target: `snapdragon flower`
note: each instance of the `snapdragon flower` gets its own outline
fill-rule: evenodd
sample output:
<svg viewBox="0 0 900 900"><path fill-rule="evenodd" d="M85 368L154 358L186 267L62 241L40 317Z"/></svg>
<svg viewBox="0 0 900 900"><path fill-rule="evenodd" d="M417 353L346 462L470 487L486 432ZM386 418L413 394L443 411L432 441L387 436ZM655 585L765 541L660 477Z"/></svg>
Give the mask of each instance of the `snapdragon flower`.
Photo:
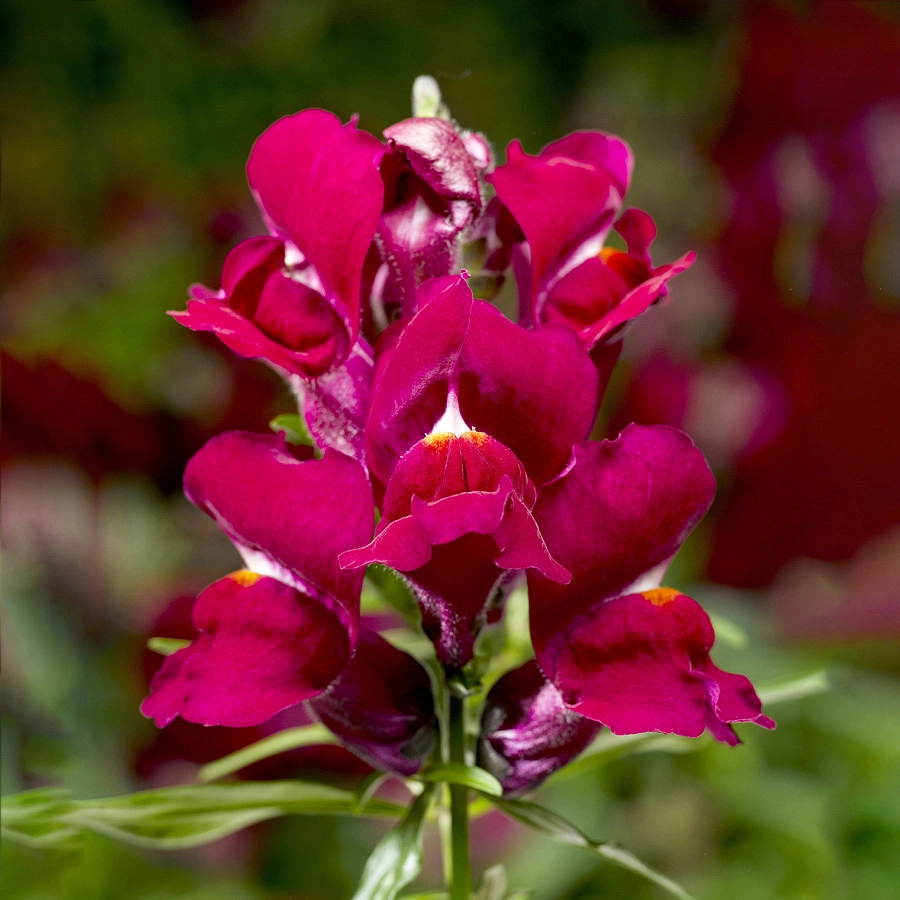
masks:
<svg viewBox="0 0 900 900"><path fill-rule="evenodd" d="M247 173L269 234L243 242L226 259L220 291L197 287L178 321L195 330L211 330L239 354L260 358L287 378L322 456L287 444L284 437L229 432L209 442L187 465L185 490L235 544L247 567L208 586L192 611L199 637L166 660L142 709L162 726L178 716L203 724L256 725L301 702L360 758L387 772L412 776L440 747L431 680L421 662L360 623L360 594L367 565L388 566L408 584L449 696L467 679L478 680L477 639L501 617L509 588L526 572L535 658L501 676L486 698L477 756L510 795L530 790L584 749L604 725L617 734L660 732L737 742L734 721L773 727L747 678L722 671L709 658L714 636L708 616L694 600L661 584L665 568L712 501L716 483L690 438L673 428L628 426L614 442L590 439L624 326L666 295L668 280L691 265L693 254L655 268L648 253L656 228L646 212L622 209L634 161L624 141L598 132L576 132L531 157L514 141L505 164L496 168L488 141L441 116L414 116L384 130L385 143L319 109L281 118L255 143ZM471 289L498 285L511 269L519 288L520 313L515 323ZM625 252L605 246L612 228L626 240ZM444 721L459 729L459 710Z"/></svg>

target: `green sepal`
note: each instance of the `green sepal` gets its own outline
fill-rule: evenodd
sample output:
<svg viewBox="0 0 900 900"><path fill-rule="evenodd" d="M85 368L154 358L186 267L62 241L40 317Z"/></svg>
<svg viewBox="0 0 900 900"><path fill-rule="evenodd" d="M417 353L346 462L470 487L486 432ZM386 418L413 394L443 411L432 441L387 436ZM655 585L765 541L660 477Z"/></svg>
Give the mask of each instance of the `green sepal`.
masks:
<svg viewBox="0 0 900 900"><path fill-rule="evenodd" d="M430 784L414 801L401 821L379 842L366 862L358 889L351 900L394 900L402 889L418 876L422 866L422 836L425 819L435 788Z"/></svg>
<svg viewBox="0 0 900 900"><path fill-rule="evenodd" d="M570 844L584 848L607 861L640 875L681 900L694 900L694 898L675 882L646 865L629 851L615 843L592 841L577 827L552 811L531 802L511 799L495 799L494 805L510 817L536 831L562 843Z"/></svg>

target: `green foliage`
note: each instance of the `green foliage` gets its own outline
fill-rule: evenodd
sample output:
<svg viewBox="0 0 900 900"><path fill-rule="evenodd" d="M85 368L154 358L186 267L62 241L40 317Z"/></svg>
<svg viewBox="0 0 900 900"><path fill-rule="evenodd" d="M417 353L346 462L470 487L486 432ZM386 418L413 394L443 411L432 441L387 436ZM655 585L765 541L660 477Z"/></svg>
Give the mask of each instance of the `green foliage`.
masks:
<svg viewBox="0 0 900 900"><path fill-rule="evenodd" d="M378 844L367 861L358 890L354 894L352 900L394 900L402 889L418 876L422 866L422 835L425 818L435 790L430 784L415 800L404 817Z"/></svg>
<svg viewBox="0 0 900 900"><path fill-rule="evenodd" d="M310 725L283 730L204 766L198 773L198 779L203 782L210 782L239 771L251 764L289 750L312 745L334 744L335 739L332 733L323 725L317 723Z"/></svg>
<svg viewBox="0 0 900 900"><path fill-rule="evenodd" d="M430 765L417 776L428 783L443 783L460 785L471 788L487 795L497 797L502 796L503 790L498 780L492 775L479 767L450 762L438 762Z"/></svg>
<svg viewBox="0 0 900 900"><path fill-rule="evenodd" d="M527 801L506 799L494 801L498 808L511 817L532 829L555 840L587 849L609 862L635 873L661 887L680 900L694 900L691 896L673 881L650 868L631 853L615 843L592 841L582 831L562 817L536 804Z"/></svg>
<svg viewBox="0 0 900 900"><path fill-rule="evenodd" d="M360 808L356 793L312 782L280 781L188 786L150 790L104 800L86 801L69 800L65 791L43 789L2 798L3 837L32 847L67 846L84 830L100 833L139 847L173 849L192 847L211 842L259 822L285 815L347 815L394 816L402 813L402 808L382 800L369 800Z"/></svg>

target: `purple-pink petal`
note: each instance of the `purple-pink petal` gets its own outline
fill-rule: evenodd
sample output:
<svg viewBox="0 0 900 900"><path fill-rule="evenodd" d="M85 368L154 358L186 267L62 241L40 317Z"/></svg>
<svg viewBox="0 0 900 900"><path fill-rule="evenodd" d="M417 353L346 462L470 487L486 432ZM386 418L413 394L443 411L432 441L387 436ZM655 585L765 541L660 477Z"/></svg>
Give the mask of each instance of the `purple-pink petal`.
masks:
<svg viewBox="0 0 900 900"><path fill-rule="evenodd" d="M383 188L377 167L385 149L375 137L357 129L354 122L344 126L332 113L312 108L276 121L255 142L247 166L247 178L272 233L293 245L302 256L301 265L311 265L323 287L322 293L346 322L352 344L359 328L359 296L362 267L382 208Z"/></svg>
<svg viewBox="0 0 900 900"><path fill-rule="evenodd" d="M282 710L321 692L343 670L351 651L350 637L344 624L323 603L278 580L243 570L214 583L199 595L193 610L193 622L201 634L191 645L168 657L152 681L151 693L142 706L142 711L162 728L179 715L189 721L209 725L244 727L260 724Z"/></svg>
<svg viewBox="0 0 900 900"><path fill-rule="evenodd" d="M213 331L229 348L246 357L264 359L288 373L310 377L319 375L348 356L350 328L328 300L321 293L289 276L284 268L284 244L275 237L258 237L242 242L227 255L223 270L221 291L217 292L198 286L192 288L186 311L170 313L178 322L195 331Z"/></svg>
<svg viewBox="0 0 900 900"><path fill-rule="evenodd" d="M631 171L631 153L626 144L618 139L595 131L575 134L549 145L537 157L526 154L517 140L509 145L507 163L486 177L494 186L500 199L517 221L530 245L532 293L536 296L548 280L581 245L590 240L599 241L612 225L618 213Z"/></svg>
<svg viewBox="0 0 900 900"><path fill-rule="evenodd" d="M729 723L750 721L770 729L775 723L761 713L761 705L748 679L718 669L708 657L715 638L709 618L699 605L689 597L669 589L653 589L601 601L571 626L554 664L553 679L568 707L605 725L618 734L661 732L697 737L708 727L717 739L732 744L739 743Z"/></svg>
<svg viewBox="0 0 900 900"><path fill-rule="evenodd" d="M425 629L436 643L441 661L462 666L471 657L472 643L495 585L504 577L504 569L534 567L550 578L566 581L570 574L550 556L530 511L536 493L520 462L506 447L483 433L467 432L460 437L447 433L434 434L415 445L400 461L388 483L383 504L384 515L375 538L368 546L341 554L340 563L350 568L380 562L407 574L422 607Z"/></svg>
<svg viewBox="0 0 900 900"><path fill-rule="evenodd" d="M410 655L394 647L372 630L362 627L353 657L335 681L322 693L311 700L309 705L317 717L351 750L376 768L404 776L415 775L437 742L437 724L429 676L420 663Z"/></svg>
<svg viewBox="0 0 900 900"><path fill-rule="evenodd" d="M641 263L649 269L652 265L649 248L656 236L656 226L651 216L642 210L635 208L631 208L624 211L622 215L614 225L614 229L625 239L629 255Z"/></svg>
<svg viewBox="0 0 900 900"><path fill-rule="evenodd" d="M364 469L355 460L329 449L321 460L299 460L281 435L258 435L242 432L227 432L209 441L189 462L185 474L185 491L189 499L211 516L242 553L249 568L274 575L297 586L334 610L355 640L363 571L343 571L336 560L339 553L367 541L375 519L371 492Z"/></svg>
<svg viewBox="0 0 900 900"><path fill-rule="evenodd" d="M319 447L335 449L360 461L364 460L365 430L371 404L372 379L374 371L373 350L361 337L354 346L342 365L333 368L316 378L294 376L289 381L298 398L309 432Z"/></svg>
<svg viewBox="0 0 900 900"><path fill-rule="evenodd" d="M463 140L451 123L442 119L432 118L409 118L387 128L383 133L391 149L402 154L415 174L419 177L440 197L446 201L463 200L477 209L481 202L477 170Z"/></svg>
<svg viewBox="0 0 900 900"><path fill-rule="evenodd" d="M533 512L552 557L573 573L572 583L563 588L529 572L532 636L542 667L552 680L556 642L572 621L605 598L616 596L634 583L668 563L686 537L707 510L715 494L715 481L702 455L685 434L668 426L627 426L615 441L586 442L574 448L575 463L564 476L543 488Z"/></svg>
<svg viewBox="0 0 900 900"><path fill-rule="evenodd" d="M623 299L592 326L584 332L584 340L588 346L593 346L616 330L619 326L637 317L647 310L654 302L665 295L667 291L667 282L676 275L690 268L696 257L695 253L690 252L672 263L656 269L650 277L625 295Z"/></svg>
<svg viewBox="0 0 900 900"><path fill-rule="evenodd" d="M572 760L588 746L601 729L600 724L573 711L566 706L560 693L544 676L535 659L501 677L490 690L485 702L478 748L478 764L496 776L507 794L515 794L534 789L551 774Z"/></svg>
<svg viewBox="0 0 900 900"><path fill-rule="evenodd" d="M441 291L435 295L427 283L423 289L430 298L395 341L386 359L376 370L371 420L367 434L367 461L375 477L385 484L401 456L424 435L428 434L454 401L463 419L470 428L490 434L514 452L537 487L560 472L568 461L572 445L585 437L593 424L597 402L597 374L589 357L568 328L552 327L529 331L509 321L487 302L474 300L464 278L440 279Z"/></svg>

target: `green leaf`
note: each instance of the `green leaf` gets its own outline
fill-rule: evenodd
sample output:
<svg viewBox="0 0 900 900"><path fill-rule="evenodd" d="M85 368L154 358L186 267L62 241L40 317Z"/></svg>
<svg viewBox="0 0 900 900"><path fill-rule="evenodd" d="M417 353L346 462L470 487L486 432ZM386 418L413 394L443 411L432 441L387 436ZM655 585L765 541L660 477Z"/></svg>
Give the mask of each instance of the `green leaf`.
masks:
<svg viewBox="0 0 900 900"><path fill-rule="evenodd" d="M608 763L620 758L638 753L653 752L684 753L692 752L707 746L713 741L707 734L697 738L689 738L671 734L645 733L629 735L616 735L604 730L579 757L551 776L554 781L560 781L602 764Z"/></svg>
<svg viewBox="0 0 900 900"><path fill-rule="evenodd" d="M274 431L283 433L287 441L292 444L317 447L307 428L306 424L301 416L294 414L280 414L272 419L269 423L269 427Z"/></svg>
<svg viewBox="0 0 900 900"><path fill-rule="evenodd" d="M429 891L421 893L417 893L413 895L405 895L399 900L450 900L450 895L443 891Z"/></svg>
<svg viewBox="0 0 900 900"><path fill-rule="evenodd" d="M190 645L192 640L158 637L150 637L146 643L147 648L153 652L166 656L172 655L179 650Z"/></svg>
<svg viewBox="0 0 900 900"><path fill-rule="evenodd" d="M70 801L65 794L33 792L1 798L4 836L28 846L64 846L84 830L100 833L137 846L165 849L191 847L212 841L266 819L292 814L398 816L405 812L399 805L376 799L359 804L356 793L312 782L293 781L195 785L158 789L102 800Z"/></svg>
<svg viewBox="0 0 900 900"><path fill-rule="evenodd" d="M435 787L430 785L416 798L403 819L379 842L366 863L359 887L351 900L394 900L401 889L411 882L421 872L422 860L422 835L425 818Z"/></svg>
<svg viewBox="0 0 900 900"><path fill-rule="evenodd" d="M574 825L555 813L531 802L506 799L494 800L495 805L509 816L534 830L560 842L575 845L586 849L606 860L635 873L664 889L680 900L695 900L675 882L643 863L629 851L614 843L592 841Z"/></svg>
<svg viewBox="0 0 900 900"><path fill-rule="evenodd" d="M277 817L283 813L278 807L211 812L189 813L182 812L162 813L141 818L122 816L120 810L98 809L77 810L66 817L70 824L140 847L169 850L188 848L211 842L262 821Z"/></svg>
<svg viewBox="0 0 900 900"><path fill-rule="evenodd" d="M66 824L60 818L74 808L68 790L60 788L41 788L2 798L2 815L0 819L0 832L4 838L29 847L59 847L68 845L80 833L76 827Z"/></svg>
<svg viewBox="0 0 900 900"><path fill-rule="evenodd" d="M440 762L430 765L419 773L418 778L430 783L437 783L442 782L461 785L468 787L494 797L502 796L503 791L502 786L496 778L485 770L475 766L470 766L453 762Z"/></svg>
<svg viewBox="0 0 900 900"><path fill-rule="evenodd" d="M804 698L829 691L830 685L826 671L822 671L769 685L762 686L756 691L760 699L765 705L772 705Z"/></svg>
<svg viewBox="0 0 900 900"><path fill-rule="evenodd" d="M251 764L289 750L316 744L333 744L337 741L334 736L323 724L316 724L283 730L202 767L197 775L200 782L210 782L238 771Z"/></svg>
<svg viewBox="0 0 900 900"><path fill-rule="evenodd" d="M505 868L501 865L495 865L485 870L479 887L474 896L474 900L506 900L508 880Z"/></svg>
<svg viewBox="0 0 900 900"><path fill-rule="evenodd" d="M387 773L376 770L371 773L363 779L357 786L355 790L355 795L357 804L360 809L373 798L375 794L380 787L389 776Z"/></svg>

